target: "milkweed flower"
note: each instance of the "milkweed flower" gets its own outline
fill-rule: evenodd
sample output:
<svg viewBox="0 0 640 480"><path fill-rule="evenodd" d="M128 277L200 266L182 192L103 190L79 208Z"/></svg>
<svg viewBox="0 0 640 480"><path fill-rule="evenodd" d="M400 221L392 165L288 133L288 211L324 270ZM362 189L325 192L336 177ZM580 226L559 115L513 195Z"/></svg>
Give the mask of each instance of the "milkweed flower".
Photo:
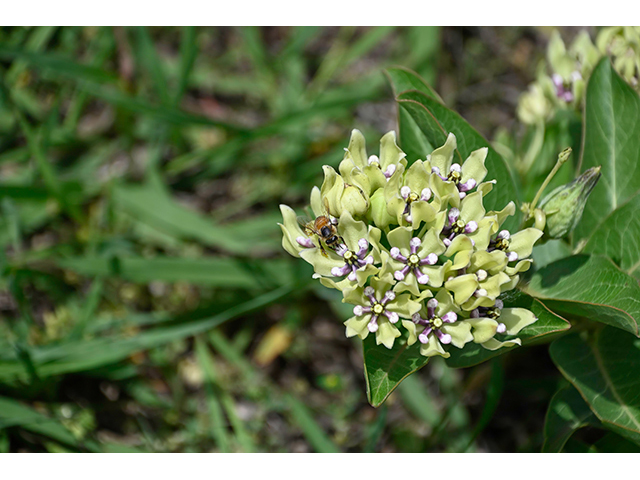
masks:
<svg viewBox="0 0 640 480"><path fill-rule="evenodd" d="M409 165L405 155L397 145L395 133L391 132L382 137L379 155L367 155L364 136L354 129L338 171L325 165L323 186L312 190L311 209L316 216L326 215L335 220L336 235L341 240L327 245L326 240L300 226L293 209L282 204L283 248L292 255L303 259L313 266L315 277L323 286L341 291L343 302L353 305L352 316L344 321L346 336L364 339L373 334L377 345L392 349L399 341L409 346L419 344L420 355L449 357L451 348L462 348L471 341L490 350L519 344L518 333L537 319L533 313L521 308L505 308L500 296L516 286L522 273L530 267L532 247L543 233L534 227L512 232L502 227L506 219L516 211L512 201L499 211L486 211L483 198L494 188L495 180L485 181L488 172L484 164L488 153L486 148L475 150L465 159L459 158L455 136L450 133L442 146Z"/></svg>

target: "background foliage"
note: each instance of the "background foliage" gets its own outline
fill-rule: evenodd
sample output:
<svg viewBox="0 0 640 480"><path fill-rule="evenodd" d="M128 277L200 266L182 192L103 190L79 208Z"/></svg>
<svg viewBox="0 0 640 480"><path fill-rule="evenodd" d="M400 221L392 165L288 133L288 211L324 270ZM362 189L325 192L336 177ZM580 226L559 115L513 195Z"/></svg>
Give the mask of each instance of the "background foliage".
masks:
<svg viewBox="0 0 640 480"><path fill-rule="evenodd" d="M539 266L558 272L561 257L580 273L605 269L630 296L602 290L602 305L587 304L570 289L550 288L538 272L529 286L543 301L524 295L512 300L531 307L546 322L530 335L533 346L512 351L470 368L454 369L437 360L404 380L377 410L366 402L361 342L346 340L341 322L349 307L310 281L311 269L286 255L280 247L279 202L304 207L311 187L321 181L321 165L339 163L351 128L359 128L371 142L398 125L395 98L414 77L389 68L396 64L414 70L437 90L444 103L487 138L501 139L495 147L504 154L523 133L514 120L516 105L545 52L549 29L329 28L2 28L0 32L0 451L475 451L638 450L631 438L602 430L604 422L625 433L639 420L634 405L622 426L610 403L598 404L596 416L583 400L598 389L583 379L609 379L605 361L594 366L563 357L562 341L574 351L594 350L615 364L618 343L632 352L634 337L619 339L616 327L635 327L621 312L638 289L638 251L620 236L595 241L635 209L638 187L614 188L606 214L585 212L593 232L584 251L610 257L568 257L572 246L554 240L534 253ZM540 335L565 330L566 320L549 309L562 313L571 305L611 326L601 331L594 346L567 335L550 352ZM639 148L628 143L639 123L604 134L581 159L583 169L603 162L597 149L628 153L607 175L623 179ZM605 62L593 73L607 97L586 107L587 129L604 105L612 105L605 126L616 126L616 109L638 105ZM554 164L558 144L579 150L580 122L571 117L550 123L539 163ZM514 177L514 196L530 200L548 170L540 166L527 177ZM403 126L401 144L410 155L422 156L425 145L440 141ZM447 361L453 368L474 365L463 355ZM400 103L400 122L406 122L412 98ZM574 177L567 167L551 187ZM635 385L624 376L619 380L625 393ZM494 152L492 171L505 162Z"/></svg>

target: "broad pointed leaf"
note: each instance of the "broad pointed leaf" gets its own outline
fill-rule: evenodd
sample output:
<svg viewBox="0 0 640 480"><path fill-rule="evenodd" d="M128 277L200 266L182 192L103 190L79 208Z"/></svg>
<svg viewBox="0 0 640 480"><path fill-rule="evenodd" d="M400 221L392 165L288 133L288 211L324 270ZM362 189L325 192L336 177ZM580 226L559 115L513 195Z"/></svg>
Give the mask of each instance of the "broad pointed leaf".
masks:
<svg viewBox="0 0 640 480"><path fill-rule="evenodd" d="M549 309L541 299L536 299L515 289L502 297L506 308L521 307L531 311L539 318L535 323L526 327L516 336L522 340L523 345L535 343L543 337L568 330L570 326L569 322ZM447 365L454 368L461 368L473 366L493 357L506 353L518 347L506 347L496 350L489 350L476 343L470 342L463 349L449 348L450 357L446 361Z"/></svg>
<svg viewBox="0 0 640 480"><path fill-rule="evenodd" d="M560 452L567 441L577 430L586 426L591 425L599 426L600 422L593 413L575 388L569 386L558 391L553 397L550 402L545 421L544 430L544 441L542 449L542 453L553 453Z"/></svg>
<svg viewBox="0 0 640 480"><path fill-rule="evenodd" d="M640 287L637 281L622 271L608 258L601 256L574 255L552 263L534 274L525 292L535 297L543 299L545 304L554 311L573 317L580 317L614 326L632 333L637 336L640 317Z"/></svg>
<svg viewBox="0 0 640 480"><path fill-rule="evenodd" d="M637 443L640 441L640 370L640 341L632 335L610 327L606 327L594 333L587 340L578 335L570 335L557 340L550 347L551 358L567 380L573 384L587 402L594 413L606 427Z"/></svg>
<svg viewBox="0 0 640 480"><path fill-rule="evenodd" d="M376 345L375 335L370 335L364 340L363 344L365 375L369 403L375 407L380 406L400 383L404 378L418 370L428 363L428 358L419 354L421 343L417 342L411 346L406 346L407 334L405 330L402 336L397 338L392 349L388 349L381 345Z"/></svg>
<svg viewBox="0 0 640 480"><path fill-rule="evenodd" d="M610 214L593 233L585 247L585 252L603 254L610 258L628 274L640 279L640 192L626 203L622 205Z"/></svg>
<svg viewBox="0 0 640 480"><path fill-rule="evenodd" d="M428 358L421 355L419 341L411 346L406 346L407 332L397 339L392 350L376 344L374 336L370 334L364 342L364 358L368 397L371 404L376 407L382 404L394 389L408 376L421 368L428 363ZM566 320L552 312L540 301L520 292L515 292L505 298L505 307L520 307L529 309L538 317L538 321L522 330L518 336L526 344L547 335L567 330L570 326ZM487 350L480 345L470 342L462 349L458 349L452 346L446 347L451 357L445 360L449 366L458 368L471 366L482 362L490 358L507 352L511 348L505 348L494 351Z"/></svg>
<svg viewBox="0 0 640 480"><path fill-rule="evenodd" d="M584 211L582 219L574 233L575 240L590 237L607 216L640 190L640 121L640 97L614 70L608 58L603 58L594 70L590 78L586 96L584 145L581 162L581 171L602 164L602 176L591 194Z"/></svg>

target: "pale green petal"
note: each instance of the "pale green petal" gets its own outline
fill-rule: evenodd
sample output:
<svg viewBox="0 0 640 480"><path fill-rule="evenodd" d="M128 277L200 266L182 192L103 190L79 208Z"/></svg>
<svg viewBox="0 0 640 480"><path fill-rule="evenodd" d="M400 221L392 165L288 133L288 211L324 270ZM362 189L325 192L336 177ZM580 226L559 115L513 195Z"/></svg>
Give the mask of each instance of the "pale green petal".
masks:
<svg viewBox="0 0 640 480"><path fill-rule="evenodd" d="M485 289L487 292L486 296L494 300L500 295L501 291L500 287L510 281L510 277L504 272L499 272L498 274L490 276L484 281L479 283L479 288Z"/></svg>
<svg viewBox="0 0 640 480"><path fill-rule="evenodd" d="M283 224L279 224L283 233L282 247L290 254L295 257L300 257L299 252L307 249L297 243L296 238L300 236L307 238L308 237L302 230L297 220L296 212L288 206L281 203L280 208L283 218Z"/></svg>
<svg viewBox="0 0 640 480"><path fill-rule="evenodd" d="M505 267L505 273L510 276L523 272L528 271L533 262L532 258L519 261L514 267Z"/></svg>
<svg viewBox="0 0 640 480"><path fill-rule="evenodd" d="M402 254L406 256L410 251L410 246L409 242L414 235L412 229L408 227L400 226L390 231L387 235L387 239L389 243L390 247L396 247L400 249Z"/></svg>
<svg viewBox="0 0 640 480"><path fill-rule="evenodd" d="M428 265L420 266L420 270L425 274L429 276L428 285L432 287L437 288L441 287L444 281L446 272L446 268L452 264L448 261L443 265Z"/></svg>
<svg viewBox="0 0 640 480"><path fill-rule="evenodd" d="M376 332L376 344L378 345L382 344L389 349L392 349L395 339L401 336L401 332L392 324L385 318L378 318L378 324L379 326Z"/></svg>
<svg viewBox="0 0 640 480"><path fill-rule="evenodd" d="M342 303L349 303L355 305L360 305L362 306L369 305L369 300L364 294L363 288L358 288L351 290L347 291L343 291L343 298Z"/></svg>
<svg viewBox="0 0 640 480"><path fill-rule="evenodd" d="M345 241L348 248L352 251L358 252L359 248L358 241L363 238L368 240L368 226L363 222L354 220L354 219L350 212L345 210L340 217L338 224L338 231Z"/></svg>
<svg viewBox="0 0 640 480"><path fill-rule="evenodd" d="M441 332L451 335L452 340L451 344L458 348L463 348L465 344L473 340L473 336L471 333L471 325L465 322L455 322L451 324L444 324L441 328Z"/></svg>
<svg viewBox="0 0 640 480"><path fill-rule="evenodd" d="M417 342L417 338L416 325L413 321L409 320L402 320L401 322L403 326L407 331L409 334L409 336L407 340L407 345L410 346Z"/></svg>
<svg viewBox="0 0 640 480"><path fill-rule="evenodd" d="M462 310L467 311L471 311L479 307L493 307L495 303L495 300L493 300L487 296L482 297L478 297L472 296L469 300L462 305Z"/></svg>
<svg viewBox="0 0 640 480"><path fill-rule="evenodd" d="M473 233L468 236L473 239L475 245L475 249L479 251L482 250L486 250L490 242L492 236L497 230L497 223L494 215L490 217L484 217L478 224L478 229Z"/></svg>
<svg viewBox="0 0 640 480"><path fill-rule="evenodd" d="M498 323L494 320L489 318L470 318L463 321L470 324L472 328L472 332L474 339L474 343L483 343L494 337L496 333L498 327Z"/></svg>
<svg viewBox="0 0 640 480"><path fill-rule="evenodd" d="M398 281L394 288L394 292L399 293L405 292L409 292L413 295L418 296L420 293L419 285L412 271L406 275L405 280Z"/></svg>
<svg viewBox="0 0 640 480"><path fill-rule="evenodd" d="M371 187L371 182L370 178L365 171L359 169L353 168L348 177L345 176L346 182L347 183L354 186L359 188L364 193L364 197L367 199L372 190Z"/></svg>
<svg viewBox="0 0 640 480"><path fill-rule="evenodd" d="M450 358L450 353L446 352L438 340L434 333L429 336L427 344L422 344L420 350L421 355L428 357L435 356L439 355L445 358Z"/></svg>
<svg viewBox="0 0 640 480"><path fill-rule="evenodd" d="M405 167L401 164L389 179L388 178L387 184L384 189L385 194L385 198L387 202L391 199L396 197L401 198L399 192L404 183L404 177ZM390 209L390 213L392 213Z"/></svg>
<svg viewBox="0 0 640 480"><path fill-rule="evenodd" d="M411 318L413 314L417 313L421 308L421 304L417 303L416 301L412 300L412 296L408 294L399 294L394 301L389 302L386 306L387 310L397 313L400 317L405 318Z"/></svg>
<svg viewBox="0 0 640 480"><path fill-rule="evenodd" d="M341 215L343 211L348 211L355 217L364 217L369 209L369 202L368 195L359 187L355 185L348 185L344 190L339 200L340 200L339 210Z"/></svg>
<svg viewBox="0 0 640 480"><path fill-rule="evenodd" d="M367 314L360 317L352 317L343 323L346 327L346 337L350 338L357 335L359 337L364 340L368 336L369 332L368 328L368 324L371 319L371 314Z"/></svg>
<svg viewBox="0 0 640 480"><path fill-rule="evenodd" d="M362 286L365 284L369 277L377 274L380 270L379 268L370 264L368 264L361 268L356 271L356 276L357 280L356 281L357 285Z"/></svg>
<svg viewBox="0 0 640 480"><path fill-rule="evenodd" d="M434 198L433 202L435 207L440 210L445 210L448 204L457 208L460 206L460 197L459 190L453 182L448 181L444 181L436 174L432 174L430 177L430 186Z"/></svg>
<svg viewBox="0 0 640 480"><path fill-rule="evenodd" d="M476 272L481 269L485 270L490 275L494 275L504 270L508 262L506 255L503 251L495 250L491 252L487 252L486 250L481 250L474 253L471 259L471 263L468 271L475 273Z"/></svg>
<svg viewBox="0 0 640 480"><path fill-rule="evenodd" d="M327 213L325 208L323 202L320 190L316 185L312 189L310 197L310 206L313 213L316 217L324 215Z"/></svg>
<svg viewBox="0 0 640 480"><path fill-rule="evenodd" d="M464 183L473 178L479 185L484 179L488 171L485 166L485 162L488 152L488 147L484 147L472 152L462 165L461 172L461 182Z"/></svg>
<svg viewBox="0 0 640 480"><path fill-rule="evenodd" d="M492 191L494 185L497 183L496 180L492 180L485 182L481 183L476 187L476 191L477 191L481 192L483 197L484 197L489 193Z"/></svg>
<svg viewBox="0 0 640 480"><path fill-rule="evenodd" d="M354 166L361 168L367 165L366 141L364 136L358 129L353 129L351 135L348 147L345 153L345 158L350 158L353 162Z"/></svg>
<svg viewBox="0 0 640 480"><path fill-rule="evenodd" d="M363 172L368 177L369 187L367 191L370 195L380 189L384 189L387 184L387 180L379 166L373 165L369 165L363 168Z"/></svg>
<svg viewBox="0 0 640 480"><path fill-rule="evenodd" d="M505 347L520 346L521 342L519 338L503 341L505 342L501 342L494 338L492 338L481 344L486 349L493 351Z"/></svg>
<svg viewBox="0 0 640 480"><path fill-rule="evenodd" d="M468 300L478 287L477 277L473 274L465 274L446 281L444 285L446 289L453 293L455 302L457 305L461 305Z"/></svg>
<svg viewBox="0 0 640 480"><path fill-rule="evenodd" d="M341 201L344 190L344 182L340 176L335 171L332 167L326 165L323 166L324 176L324 180L321 189L321 196L326 200L330 215L339 217L342 213L342 205Z"/></svg>
<svg viewBox="0 0 640 480"><path fill-rule="evenodd" d="M431 153L429 160L432 167L437 167L442 175L446 176L449 172L455 150L457 147L456 138L453 133L450 132L445 143L442 147L438 148Z"/></svg>
<svg viewBox="0 0 640 480"><path fill-rule="evenodd" d="M387 200L387 212L393 219L392 223L397 224L405 224L408 223L404 220L403 215L406 205L405 200L400 197L400 194L394 197Z"/></svg>
<svg viewBox="0 0 640 480"><path fill-rule="evenodd" d="M446 248L439 235L441 233L435 228L430 228L421 240L422 240L421 246L418 248L417 253L423 260L428 254L433 253L437 255L440 255L445 252Z"/></svg>
<svg viewBox="0 0 640 480"><path fill-rule="evenodd" d="M511 335L517 335L523 328L536 322L539 319L530 311L523 308L505 308L501 310L501 314L498 320L507 327L506 334Z"/></svg>
<svg viewBox="0 0 640 480"><path fill-rule="evenodd" d="M434 221L436 217L437 211L432 204L424 201L417 201L411 203L410 208L412 219L412 228L417 229L423 222L428 224Z"/></svg>
<svg viewBox="0 0 640 480"><path fill-rule="evenodd" d="M523 259L527 257L531 254L534 243L543 235L542 231L535 228L528 228L511 236L508 251L518 253L518 259Z"/></svg>
<svg viewBox="0 0 640 480"><path fill-rule="evenodd" d="M332 251L325 248L325 256L319 248L306 248L299 252L300 257L309 263L314 267L314 271L319 274L325 276L331 276L331 269L335 267L342 267L345 263L343 259Z"/></svg>
<svg viewBox="0 0 640 480"><path fill-rule="evenodd" d="M441 316L448 312L452 311L456 313L459 313L459 308L454 301L453 297L447 290L441 289L436 294L435 298L438 302L438 306L436 312L438 316Z"/></svg>
<svg viewBox="0 0 640 480"><path fill-rule="evenodd" d="M299 258L299 251L303 248L292 239L289 233L282 224L277 224L280 226L283 233L282 243L282 247L291 255L295 257Z"/></svg>
<svg viewBox="0 0 640 480"><path fill-rule="evenodd" d="M352 282L345 278L337 282L335 281L336 277L326 277L318 276L318 274L314 274L313 277L315 278L319 278L320 283L324 286L328 288L336 289L342 292L343 296L351 296L355 290L357 290L359 285L355 282Z"/></svg>
<svg viewBox="0 0 640 480"><path fill-rule="evenodd" d="M390 131L383 136L380 141L380 162L382 170L386 170L389 165L394 164L396 165L405 159L406 155L398 146L396 142L396 135L395 131ZM406 165L406 160L403 161Z"/></svg>
<svg viewBox="0 0 640 480"><path fill-rule="evenodd" d="M460 213L460 217L466 224L474 220L477 224L485 217L485 210L483 206L482 196L482 192L473 192L465 197L461 202Z"/></svg>
<svg viewBox="0 0 640 480"><path fill-rule="evenodd" d="M369 217L378 228L385 229L392 223L396 221L396 217L389 214L386 200L384 196L384 191L379 188L370 198L370 204Z"/></svg>
<svg viewBox="0 0 640 480"><path fill-rule="evenodd" d="M408 168L405 178L405 185L409 187L411 191L419 195L420 195L423 189L429 187L431 172L428 172L421 160L417 160Z"/></svg>
<svg viewBox="0 0 640 480"><path fill-rule="evenodd" d="M516 210L515 203L511 201L501 210L497 212L493 211L487 213L488 216L494 215L497 217L497 221L499 226L503 224L507 217L514 215Z"/></svg>
<svg viewBox="0 0 640 480"><path fill-rule="evenodd" d="M516 275L512 277L510 281L501 286L501 291L504 292L514 289L517 285L519 281L519 275Z"/></svg>

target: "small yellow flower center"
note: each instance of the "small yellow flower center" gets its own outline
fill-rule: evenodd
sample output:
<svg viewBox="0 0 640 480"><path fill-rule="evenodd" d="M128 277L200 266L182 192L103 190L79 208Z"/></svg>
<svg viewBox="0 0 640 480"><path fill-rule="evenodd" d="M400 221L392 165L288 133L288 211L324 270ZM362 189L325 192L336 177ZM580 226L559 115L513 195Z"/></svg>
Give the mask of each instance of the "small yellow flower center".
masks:
<svg viewBox="0 0 640 480"><path fill-rule="evenodd" d="M464 221L460 219L458 219L452 226L452 230L457 233L461 233L463 232L466 225Z"/></svg>
<svg viewBox="0 0 640 480"><path fill-rule="evenodd" d="M456 184L459 183L459 182L461 178L461 173L457 171L451 171L448 176L448 180L452 181Z"/></svg>
<svg viewBox="0 0 640 480"><path fill-rule="evenodd" d="M434 328L438 328L442 327L443 323L443 322L440 317L436 317L431 320L431 324L432 324Z"/></svg>
<svg viewBox="0 0 640 480"><path fill-rule="evenodd" d="M413 266L417 266L419 264L420 260L420 259L417 254L412 254L409 256L408 263Z"/></svg>
<svg viewBox="0 0 640 480"><path fill-rule="evenodd" d="M349 251L347 251L344 255L344 260L348 262L352 259L354 255L353 252Z"/></svg>
<svg viewBox="0 0 640 480"><path fill-rule="evenodd" d="M383 313L384 309L383 305L376 303L373 307L373 311L376 315L380 315Z"/></svg>
<svg viewBox="0 0 640 480"><path fill-rule="evenodd" d="M495 319L499 318L501 313L499 308L493 308L487 311L487 316L490 318Z"/></svg>
<svg viewBox="0 0 640 480"><path fill-rule="evenodd" d="M507 239L498 239L495 246L497 249L505 251L509 248L510 241Z"/></svg>
<svg viewBox="0 0 640 480"><path fill-rule="evenodd" d="M408 203L414 202L414 201L418 200L419 197L417 193L411 192L409 196L408 197Z"/></svg>

